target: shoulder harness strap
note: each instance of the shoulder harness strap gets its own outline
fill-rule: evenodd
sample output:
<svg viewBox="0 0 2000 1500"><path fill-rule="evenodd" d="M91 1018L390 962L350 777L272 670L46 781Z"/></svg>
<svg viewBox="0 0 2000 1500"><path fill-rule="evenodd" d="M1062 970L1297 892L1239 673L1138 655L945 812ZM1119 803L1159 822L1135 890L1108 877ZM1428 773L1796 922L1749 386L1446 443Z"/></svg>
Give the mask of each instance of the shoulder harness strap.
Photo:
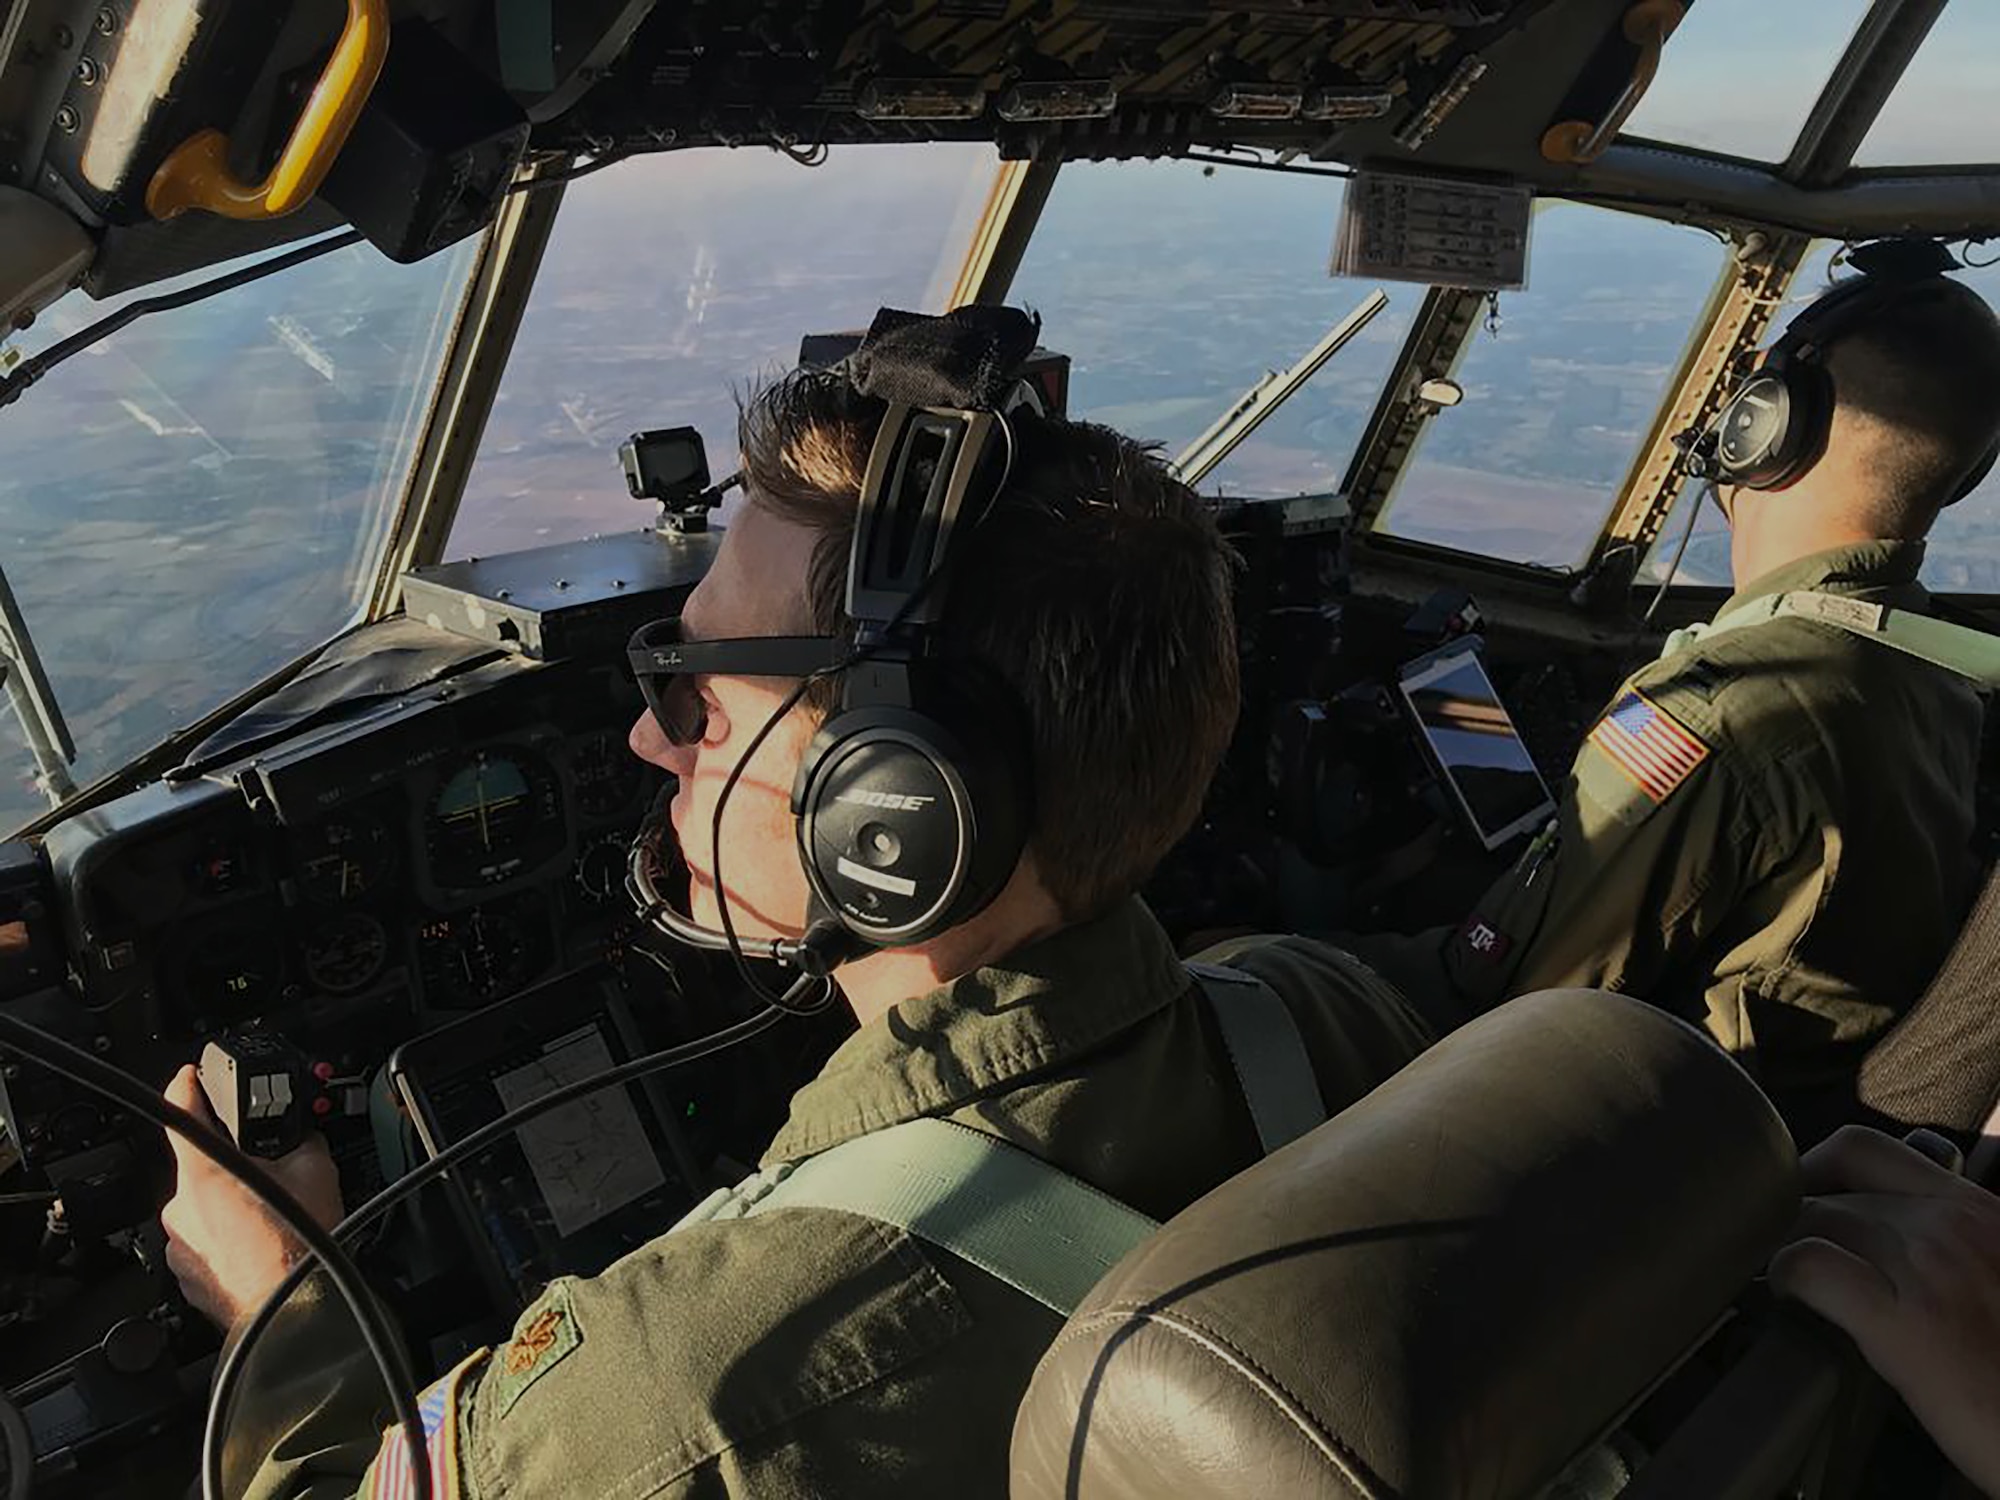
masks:
<svg viewBox="0 0 2000 1500"><path fill-rule="evenodd" d="M1296 1023L1282 999L1269 985L1242 970L1203 963L1186 965L1201 987L1220 1028L1266 1156L1325 1122L1327 1113Z"/></svg>
<svg viewBox="0 0 2000 1500"><path fill-rule="evenodd" d="M1066 1317L1111 1267L1158 1228L1158 1223L1032 1155L973 1128L934 1118L919 1118L853 1139L795 1166L745 1210L751 1217L773 1208L818 1207L858 1214L897 1227L960 1257Z"/></svg>
<svg viewBox="0 0 2000 1500"><path fill-rule="evenodd" d="M1158 1228L1157 1222L1025 1151L980 1131L944 1119L920 1118L849 1140L801 1163L777 1165L710 1196L675 1229L790 1207L816 1207L858 1214L892 1226L959 1256L1066 1318L1110 1268ZM1276 991L1243 971L1212 965L1188 965L1215 1013L1266 1154L1318 1126L1326 1113L1296 1025Z"/></svg>
<svg viewBox="0 0 2000 1500"><path fill-rule="evenodd" d="M1827 623L1962 676L1987 691L2000 687L2000 638L1934 617L1845 597L1809 591L1783 595L1779 613Z"/></svg>
<svg viewBox="0 0 2000 1500"><path fill-rule="evenodd" d="M1984 692L2000 688L2000 637L1919 613L1819 591L1797 591L1779 595L1763 596L1723 613L1707 626L1688 627L1672 634L1661 656L1670 656L1694 642L1781 618L1802 618L1828 625L1922 660L1970 680Z"/></svg>

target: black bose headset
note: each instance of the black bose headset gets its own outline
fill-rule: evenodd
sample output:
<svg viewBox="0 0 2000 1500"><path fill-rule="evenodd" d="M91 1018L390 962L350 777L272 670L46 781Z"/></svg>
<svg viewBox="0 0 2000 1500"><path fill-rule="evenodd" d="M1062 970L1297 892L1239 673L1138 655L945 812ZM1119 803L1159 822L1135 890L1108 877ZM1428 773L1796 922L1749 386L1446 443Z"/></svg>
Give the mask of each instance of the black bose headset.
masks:
<svg viewBox="0 0 2000 1500"><path fill-rule="evenodd" d="M797 675L800 685L773 713L724 786L715 821L756 745L815 681L838 680L841 698L800 762L791 795L799 854L813 897L807 933L800 939L739 938L730 923L717 848L717 899L723 930L706 929L675 909L665 893L670 794L662 793L633 844L626 885L644 921L681 943L825 974L861 950L921 943L972 916L998 895L1020 858L1032 817L1032 746L1024 711L996 672L949 651L940 625L953 576L1011 476L1015 449L1013 418L1047 411L1020 367L1034 348L1040 321L1012 308L966 307L932 319L884 308L860 348L822 378L848 380L859 394L886 405L864 475L849 554L845 601L852 637L683 642L677 618L655 622L634 634L627 654L652 712L673 744L698 740L702 713L691 683L702 672Z"/></svg>
<svg viewBox="0 0 2000 1500"><path fill-rule="evenodd" d="M1005 482L1014 439L1002 412L892 404L874 442L858 509L847 578L846 611L854 626L854 663L841 674L841 700L804 755L791 793L800 855L813 892L834 919L873 947L921 943L967 919L996 897L1020 857L1032 815L1027 728L1014 697L987 668L943 651L939 625L956 557Z"/></svg>
<svg viewBox="0 0 2000 1500"><path fill-rule="evenodd" d="M1860 274L1840 284L1800 313L1719 413L1714 423L1716 478L1720 483L1758 490L1780 490L1805 475L1825 452L1837 400L1826 362L1827 351L1854 330L1890 315L1897 307L1934 289L1947 273L1961 268L1946 248L1935 240L1892 240L1857 248L1849 258ZM2000 459L2000 443L1973 467L1952 498L1953 503L1976 489Z"/></svg>

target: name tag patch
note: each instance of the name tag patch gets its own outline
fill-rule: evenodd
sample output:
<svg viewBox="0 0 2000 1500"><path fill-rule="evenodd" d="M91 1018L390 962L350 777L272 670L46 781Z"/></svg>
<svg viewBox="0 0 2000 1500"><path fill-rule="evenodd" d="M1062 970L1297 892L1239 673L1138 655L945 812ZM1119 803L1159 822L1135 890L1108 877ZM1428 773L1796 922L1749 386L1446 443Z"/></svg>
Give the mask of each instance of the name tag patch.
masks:
<svg viewBox="0 0 2000 1500"><path fill-rule="evenodd" d="M1656 804L1664 801L1710 755L1707 745L1637 690L1626 692L1589 736L1589 742Z"/></svg>

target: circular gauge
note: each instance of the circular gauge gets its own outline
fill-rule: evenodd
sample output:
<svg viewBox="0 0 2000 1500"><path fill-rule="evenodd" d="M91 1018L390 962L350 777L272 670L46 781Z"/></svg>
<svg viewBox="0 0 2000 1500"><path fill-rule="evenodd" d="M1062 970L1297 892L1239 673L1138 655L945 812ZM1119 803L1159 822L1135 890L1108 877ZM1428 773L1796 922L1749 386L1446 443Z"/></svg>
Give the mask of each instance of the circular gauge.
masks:
<svg viewBox="0 0 2000 1500"><path fill-rule="evenodd" d="M581 849L572 874L572 882L584 901L592 907L608 907L623 899L632 836L625 833L608 833L591 840Z"/></svg>
<svg viewBox="0 0 2000 1500"><path fill-rule="evenodd" d="M294 844L294 863L299 886L312 901L337 904L375 893L387 884L394 867L395 851L389 831L380 821L364 815L348 814L326 818L301 832Z"/></svg>
<svg viewBox="0 0 2000 1500"><path fill-rule="evenodd" d="M576 741L569 758L579 810L587 817L595 819L610 817L630 806L639 793L643 765L630 751L621 732L605 730Z"/></svg>
<svg viewBox="0 0 2000 1500"><path fill-rule="evenodd" d="M564 832L557 781L551 766L537 755L516 749L478 751L448 771L426 810L425 833L433 880L446 889L467 889L500 883L541 864L562 849Z"/></svg>
<svg viewBox="0 0 2000 1500"><path fill-rule="evenodd" d="M284 957L277 924L272 921L260 930L246 926L213 932L192 942L182 971L189 1016L214 1021L230 1020L259 1012L278 998L284 982Z"/></svg>
<svg viewBox="0 0 2000 1500"><path fill-rule="evenodd" d="M528 899L479 907L428 922L418 931L419 968L428 1002L437 1008L467 1008L497 999L523 986L540 968L542 907L530 892Z"/></svg>
<svg viewBox="0 0 2000 1500"><path fill-rule="evenodd" d="M388 936L381 923L364 913L349 913L332 918L309 933L302 946L306 978L317 988L330 994L345 994L363 987L381 971L388 956Z"/></svg>

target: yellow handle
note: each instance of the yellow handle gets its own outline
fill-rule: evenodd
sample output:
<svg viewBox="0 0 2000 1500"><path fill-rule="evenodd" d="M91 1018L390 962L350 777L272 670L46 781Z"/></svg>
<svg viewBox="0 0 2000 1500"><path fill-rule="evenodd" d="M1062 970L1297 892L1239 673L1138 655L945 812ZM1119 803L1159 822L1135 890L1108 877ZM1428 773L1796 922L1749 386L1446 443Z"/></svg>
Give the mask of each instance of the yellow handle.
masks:
<svg viewBox="0 0 2000 1500"><path fill-rule="evenodd" d="M161 166L148 188L147 207L154 218L165 221L195 207L238 221L280 218L299 209L317 192L350 135L382 71L389 45L388 0L349 0L344 31L281 156L264 182L255 185L238 179L228 166L229 140L221 131L207 130L192 137L175 150Z"/></svg>
<svg viewBox="0 0 2000 1500"><path fill-rule="evenodd" d="M1626 13L1623 30L1628 41L1641 50L1631 81L1602 122L1570 121L1551 126L1542 139L1541 150L1545 159L1556 164L1586 165L1598 159L1616 136L1647 93L1657 75L1665 45L1686 15L1683 0L1642 0Z"/></svg>

